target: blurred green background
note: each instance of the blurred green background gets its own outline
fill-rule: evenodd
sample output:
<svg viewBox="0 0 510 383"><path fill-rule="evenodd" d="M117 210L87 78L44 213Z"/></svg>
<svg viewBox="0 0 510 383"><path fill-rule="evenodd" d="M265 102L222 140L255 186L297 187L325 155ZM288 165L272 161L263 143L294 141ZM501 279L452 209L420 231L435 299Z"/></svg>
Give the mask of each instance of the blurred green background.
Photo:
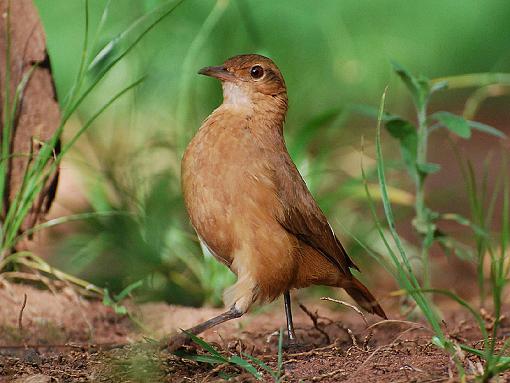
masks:
<svg viewBox="0 0 510 383"><path fill-rule="evenodd" d="M95 211L117 211L130 213L98 218L51 231L48 250L53 264L116 292L139 279L145 282L138 294L143 299L160 299L183 304L221 304L222 289L234 280L230 272L210 257L204 257L189 225L180 194L179 163L183 149L203 120L221 101L221 88L217 82L196 74L201 67L221 64L226 58L243 53L258 53L271 57L282 70L287 84L290 102L286 131L289 149L308 184L355 260L366 269L370 260L352 238L351 233L377 248L360 180L361 136L365 136L367 156L365 165L370 173L373 169L371 153L375 122L348 114L348 106L359 103L377 106L384 88L389 85L388 110L412 117L412 104L404 87L392 73L391 59L401 63L412 71L433 78L473 72L510 72L510 3L505 0L437 0L422 2L403 0L381 1L355 0L314 2L302 0L257 1L251 0L186 0L144 37L87 99L67 128L69 132L74 131L118 89L145 74L144 83L125 96L97 121L73 150L64 165L55 214ZM60 103L64 101L78 70L84 36L85 1L53 0L35 0L47 34L47 42ZM97 35L95 53L142 16L165 2L158 0L112 0L102 31ZM406 223L411 216L409 181L402 177L391 181L400 193L394 193L398 216ZM94 41L106 0L91 0L89 37ZM492 123L508 133L508 99L496 105L498 116ZM461 108L466 93L453 92L438 99L452 108ZM456 209L449 199L458 192L446 188L438 191L438 203ZM437 178L432 184L450 186L447 178ZM496 144L485 141L474 153ZM388 160L398 162L396 151ZM387 148L394 151L394 143L387 141ZM452 158L438 154L446 163Z"/></svg>

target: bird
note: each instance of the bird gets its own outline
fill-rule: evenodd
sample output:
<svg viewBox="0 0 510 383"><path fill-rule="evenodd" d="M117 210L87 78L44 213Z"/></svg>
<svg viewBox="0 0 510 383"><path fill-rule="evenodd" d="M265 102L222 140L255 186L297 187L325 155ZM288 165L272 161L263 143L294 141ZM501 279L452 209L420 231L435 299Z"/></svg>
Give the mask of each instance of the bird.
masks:
<svg viewBox="0 0 510 383"><path fill-rule="evenodd" d="M221 323L240 317L247 312L254 303L270 302L283 295L287 324L288 344L297 344L292 318L290 290L316 285L324 285L342 288L365 310L386 319L386 314L369 290L351 273L351 269L360 270L349 257L308 188L287 150L284 138L283 129L288 106L287 88L281 72L271 59L257 54L245 54L230 58L221 65L202 68L198 73L220 80L223 92L223 102L205 120L186 148L181 163L181 184L186 208L192 225L200 241L217 260L225 264L237 277L235 284L225 290L223 297L227 311L170 338L168 348L175 350L189 340L189 333L198 334Z"/></svg>

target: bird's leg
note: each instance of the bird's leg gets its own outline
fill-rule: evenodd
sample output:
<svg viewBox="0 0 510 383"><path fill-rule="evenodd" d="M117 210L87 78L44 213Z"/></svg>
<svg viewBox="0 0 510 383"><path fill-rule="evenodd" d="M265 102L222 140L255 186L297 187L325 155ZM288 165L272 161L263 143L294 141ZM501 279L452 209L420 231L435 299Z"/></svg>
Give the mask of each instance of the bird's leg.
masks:
<svg viewBox="0 0 510 383"><path fill-rule="evenodd" d="M285 311L287 322L287 329L289 342L289 346L296 343L296 337L293 324L292 313L291 304L290 293L291 292L287 291L284 294L284 303Z"/></svg>
<svg viewBox="0 0 510 383"><path fill-rule="evenodd" d="M240 318L244 313L234 305L227 311L215 317L214 317L186 330L187 332L192 334L197 335L217 325L233 319ZM166 341L163 347L167 348L171 353L190 341L192 339L184 332L180 333L171 337L167 343Z"/></svg>

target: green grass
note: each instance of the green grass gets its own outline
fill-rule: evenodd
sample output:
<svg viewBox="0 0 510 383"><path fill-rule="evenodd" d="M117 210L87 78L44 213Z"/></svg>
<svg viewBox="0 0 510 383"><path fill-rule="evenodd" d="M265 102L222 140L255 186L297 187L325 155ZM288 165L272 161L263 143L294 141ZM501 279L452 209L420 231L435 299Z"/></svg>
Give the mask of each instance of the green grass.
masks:
<svg viewBox="0 0 510 383"><path fill-rule="evenodd" d="M65 98L61 112L61 120L50 140L44 142L38 154L33 154L24 173L22 183L14 199L9 205L3 221L0 242L0 271L8 265L13 266L22 264L78 284L85 288L97 289L83 281L52 268L37 256L25 252L12 253L19 240L28 233L21 233L21 226L42 189L46 183L55 172L63 159L76 142L91 125L114 103L125 94L142 83L143 77L125 86L99 107L64 144L60 153L55 155L55 148L63 133L67 123L90 93L94 91L105 76L142 38L148 32L179 5L180 1L169 1L135 22L137 28L134 34L132 26L108 43L108 52L103 48L96 55L92 54L96 47L89 45L89 8L88 1L83 1L85 20L84 40L80 65L76 78ZM11 153L10 141L14 127L16 112L22 100L24 89L35 67L33 65L24 75L17 87L11 105L8 80L4 92L4 125L2 144L2 159L0 167L0 194L4 196L7 183L7 159L19 153ZM6 80L10 79L10 17L7 11L6 33L7 37L6 52ZM104 8L103 15L108 13L109 1ZM102 22L95 33L97 37L101 32ZM49 226L44 224L38 228L30 229L32 231Z"/></svg>
<svg viewBox="0 0 510 383"><path fill-rule="evenodd" d="M218 351L210 344L201 338L191 333L186 332L191 338L193 342L204 350L207 354L190 354L179 350L175 354L183 358L213 365L218 365L229 364L237 367L251 374L256 380L262 380L263 376L260 371L267 373L275 383L280 383L284 373L283 364L283 328L279 330L277 364L277 368L275 371L263 361L253 356L243 352L239 355L225 356Z"/></svg>
<svg viewBox="0 0 510 383"><path fill-rule="evenodd" d="M446 128L453 134L468 138L473 128L478 129L481 125L446 112L437 112L430 116L426 115L426 108L429 97L433 93L435 84L424 78L415 78L401 67L396 65L396 71L411 91L418 114L418 128L414 129L412 123L395 116L384 114L386 91L383 95L378 114L376 141L377 172L386 221L390 233L390 237L397 249L396 254L376 214L374 202L368 188L366 192L379 234L391 258L393 274L398 283L415 302L435 334L431 342L448 352L456 365L461 379L465 381L466 377L461 350L479 357L483 362L483 372L477 379L486 382L510 368L510 359L507 355L507 349L510 344L508 340L498 349L497 344L499 337L501 311L504 300L503 292L508 281L509 239L510 235L509 218L510 214L509 205L510 192L507 159L503 161L499 184L501 188L496 187L490 202L489 213L485 212L485 192L476 193L476 176L470 163L464 171L474 218L474 223L463 217L454 214L454 220L473 229L475 237L475 246L478 252L475 262L484 262L484 254L488 254L491 262L490 281L494 322L490 330L478 310L451 291L440 290L431 288L428 273L429 263L428 252L432 244L437 241L445 245L447 234L437 231L436 221L447 215L435 212L426 206L424 185L426 177L432 172L440 171L438 166L427 162L427 139L429 134L438 128ZM409 176L415 181L416 208L415 229L422 237L421 252L422 267L425 271L421 283L417 277L396 228L395 219L388 194L381 140L381 127L383 123L391 135L399 140L402 151L402 158L406 165ZM455 301L471 314L483 338L483 349L477 349L449 337L442 326L441 319L429 297L429 293L445 295ZM502 193L502 221L499 235L490 234L490 224L486 218L492 217L492 210L498 193ZM483 125L482 131L500 137L504 136L492 127ZM478 265L481 292L485 291L483 281L483 263ZM366 174L362 169L365 182L367 182Z"/></svg>

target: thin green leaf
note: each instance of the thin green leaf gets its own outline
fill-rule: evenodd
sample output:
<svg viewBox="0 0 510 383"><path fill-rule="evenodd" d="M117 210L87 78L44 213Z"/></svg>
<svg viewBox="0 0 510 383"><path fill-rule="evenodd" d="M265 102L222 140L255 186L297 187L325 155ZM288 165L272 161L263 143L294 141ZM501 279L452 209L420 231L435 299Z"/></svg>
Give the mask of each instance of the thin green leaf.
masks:
<svg viewBox="0 0 510 383"><path fill-rule="evenodd" d="M448 236L436 236L436 240L438 241L439 245L443 246L446 254L450 254L452 253L460 259L470 261L476 260L471 247L470 247Z"/></svg>
<svg viewBox="0 0 510 383"><path fill-rule="evenodd" d="M485 73L474 73L458 75L446 77L438 78L431 80L431 84L446 83L449 89L459 89L471 87L481 87L496 83L510 85L510 73L499 73L487 72Z"/></svg>
<svg viewBox="0 0 510 383"><path fill-rule="evenodd" d="M499 130L489 125L480 122L469 120L467 120L467 122L471 128L479 131L485 133L501 138L507 138L507 135Z"/></svg>
<svg viewBox="0 0 510 383"><path fill-rule="evenodd" d="M394 70L397 74L402 80L412 95L413 99L418 110L423 109L429 96L430 92L430 87L429 80L424 77L415 77L401 65L393 60L392 65Z"/></svg>
<svg viewBox="0 0 510 383"><path fill-rule="evenodd" d="M184 57L180 76L179 93L174 117L179 128L176 132L176 136L178 140L178 152L182 152L188 143L190 138L190 129L186 122L189 117L189 113L191 102L191 90L192 78L196 76L196 71L189 69L194 68L194 64L196 60L202 52L204 45L229 5L229 2L224 0L216 0L215 4L204 21L201 24Z"/></svg>
<svg viewBox="0 0 510 383"><path fill-rule="evenodd" d="M85 71L88 53L88 49L89 43L88 44L89 34L89 0L85 0L84 5L84 11L85 16L84 23L84 39L82 48L81 53L80 65L77 73L76 78L67 95L63 99L63 105L62 110L65 112L74 101L80 90L84 80L85 76Z"/></svg>
<svg viewBox="0 0 510 383"><path fill-rule="evenodd" d="M5 115L6 115L2 134L2 159L0 162L0 209L3 205L4 197L7 181L7 171L9 164L8 158L11 158L12 131L16 128L14 124L19 107L22 100L25 89L33 73L37 66L33 65L29 70L25 72L19 84L17 85L12 103L10 114L6 112ZM5 105L9 105L8 101Z"/></svg>
<svg viewBox="0 0 510 383"><path fill-rule="evenodd" d="M278 368L277 375L278 373L277 379L279 380L283 373L283 333L284 331L282 327L280 329L278 347L278 355L277 364Z"/></svg>
<svg viewBox="0 0 510 383"><path fill-rule="evenodd" d="M256 369L256 368L247 361L236 355L233 356L228 359L230 363L237 365L245 370L254 376L257 380L261 380L261 375Z"/></svg>
<svg viewBox="0 0 510 383"><path fill-rule="evenodd" d="M383 231L382 225L377 215L374 202L369 188L368 187L368 181L363 163L361 160L361 169L362 177L368 204L372 217L375 223L376 229L388 252L388 253L396 268L396 272L393 274L398 281L400 286L406 290L412 290L413 288L408 279L406 271L395 254L386 237ZM362 154L364 151L362 143Z"/></svg>
<svg viewBox="0 0 510 383"><path fill-rule="evenodd" d="M273 370L265 363L261 360L249 354L242 352L242 355L267 372L274 378L277 378L277 374L278 373Z"/></svg>
<svg viewBox="0 0 510 383"><path fill-rule="evenodd" d="M430 93L432 94L433 93L444 90L448 88L448 82L446 81L441 81L435 82L431 81Z"/></svg>
<svg viewBox="0 0 510 383"><path fill-rule="evenodd" d="M109 290L106 288L104 288L103 296L103 300L102 301L103 305L110 307L112 307L115 305L115 301L111 298Z"/></svg>
<svg viewBox="0 0 510 383"><path fill-rule="evenodd" d="M203 355L191 354L183 352L178 350L175 353L176 356L187 359L210 364L220 364L227 363L223 357L220 358L216 356L210 355Z"/></svg>
<svg viewBox="0 0 510 383"><path fill-rule="evenodd" d="M166 17L174 11L176 7L180 5L184 0L171 0L166 2L152 11L140 17L127 28L106 44L95 56L91 61L87 70L98 74L96 76L100 77L109 70L112 66L126 55L143 37Z"/></svg>
<svg viewBox="0 0 510 383"><path fill-rule="evenodd" d="M114 304L112 308L113 308L115 313L118 315L126 315L128 312L127 308L125 306L117 304Z"/></svg>
<svg viewBox="0 0 510 383"><path fill-rule="evenodd" d="M381 98L379 113L376 132L377 175L378 173L379 183L384 210L389 229L399 253L402 264L397 261L396 265L401 275L400 281L404 282L406 290L411 291L415 290L416 293L411 294L419 306L437 335L442 339L445 339L438 319L437 314L432 308L427 299L418 291L420 287L406 253L400 238L396 230L394 216L388 194L384 168L384 161L382 152L381 137L381 125L385 102L386 90ZM414 285L414 289L409 287Z"/></svg>
<svg viewBox="0 0 510 383"><path fill-rule="evenodd" d="M141 287L143 284L143 280L139 280L129 285L125 288L117 295L115 297L116 302L120 302L124 299L136 289Z"/></svg>
<svg viewBox="0 0 510 383"><path fill-rule="evenodd" d="M462 350L466 351L483 359L487 358L486 357L486 354L482 351L472 347L468 346L464 344L459 344L459 346Z"/></svg>
<svg viewBox="0 0 510 383"><path fill-rule="evenodd" d="M472 229L477 235L486 237L489 234L483 228L476 224L471 221L465 217L459 214L453 213L445 213L447 214L442 214L438 217L443 220L448 220L456 222L461 225L466 226Z"/></svg>
<svg viewBox="0 0 510 383"><path fill-rule="evenodd" d="M210 354L222 359L223 363L228 363L228 360L211 345L204 340L192 333L188 331L184 330L182 331L187 334L192 340L195 343L210 353Z"/></svg>
<svg viewBox="0 0 510 383"><path fill-rule="evenodd" d="M483 319L479 313L466 301L461 298L457 295L450 291L442 289L421 289L420 292L439 294L444 295L450 298L455 301L470 312L477 323L479 327L483 337L485 340L489 339L488 333Z"/></svg>
<svg viewBox="0 0 510 383"><path fill-rule="evenodd" d="M45 229L60 225L71 222L79 221L101 217L107 217L117 215L128 215L132 214L128 212L114 211L98 211L96 212L82 213L60 217L46 221L31 228L26 230L17 237L14 242L17 243L22 239L35 233Z"/></svg>
<svg viewBox="0 0 510 383"><path fill-rule="evenodd" d="M441 168L439 164L427 162L428 163L417 163L416 165L419 172L423 174L433 174L438 172Z"/></svg>
<svg viewBox="0 0 510 383"><path fill-rule="evenodd" d="M437 121L453 133L463 138L470 138L471 134L471 129L470 125L467 120L460 116L453 114L449 112L441 111L443 112L437 112L432 115L431 118Z"/></svg>
<svg viewBox="0 0 510 383"><path fill-rule="evenodd" d="M385 127L392 137L396 138L399 142L403 160L407 168L409 175L414 179L417 175L416 170L417 172L417 146L418 140L416 127L410 122L398 117L387 120L385 123Z"/></svg>
<svg viewBox="0 0 510 383"><path fill-rule="evenodd" d="M433 336L431 340L432 343L438 347L442 349L445 349L446 347L442 339L441 339L437 336Z"/></svg>
<svg viewBox="0 0 510 383"><path fill-rule="evenodd" d="M47 273L60 280L72 283L88 291L91 291L103 297L104 291L91 283L71 275L51 266L41 258L29 252L19 252L5 258L0 264L0 271L8 263L23 265L29 268Z"/></svg>

